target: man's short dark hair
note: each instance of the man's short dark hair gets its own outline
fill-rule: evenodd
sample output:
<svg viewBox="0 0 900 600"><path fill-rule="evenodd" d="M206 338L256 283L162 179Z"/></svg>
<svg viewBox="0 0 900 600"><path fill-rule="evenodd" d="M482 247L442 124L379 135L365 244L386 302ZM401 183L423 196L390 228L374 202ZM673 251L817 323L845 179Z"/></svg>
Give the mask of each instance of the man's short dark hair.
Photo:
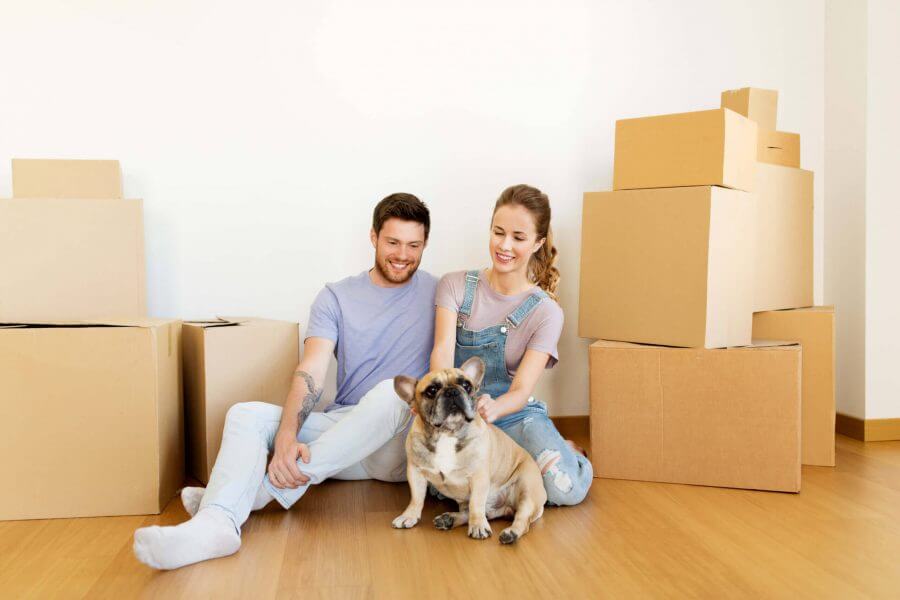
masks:
<svg viewBox="0 0 900 600"><path fill-rule="evenodd" d="M381 200L374 209L372 226L377 235L380 234L381 229L387 220L393 218L421 223L424 227L425 239L428 239L430 227L430 214L427 206L414 195L406 193L394 193Z"/></svg>

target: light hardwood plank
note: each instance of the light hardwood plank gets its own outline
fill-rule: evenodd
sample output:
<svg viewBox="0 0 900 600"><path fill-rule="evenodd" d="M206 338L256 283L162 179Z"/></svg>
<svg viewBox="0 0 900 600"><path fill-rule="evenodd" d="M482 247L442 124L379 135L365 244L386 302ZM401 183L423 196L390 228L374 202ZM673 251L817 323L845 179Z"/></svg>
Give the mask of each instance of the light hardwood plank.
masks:
<svg viewBox="0 0 900 600"><path fill-rule="evenodd" d="M253 515L243 529L243 547L237 555L171 572L156 572L136 562L131 551L133 529L148 524L177 524L187 518L176 497L160 516L13 522L0 523L0 596L7 598L276 598L280 599L479 598L636 597L667 598L898 598L900 577L900 442L865 443L838 435L836 468L804 467L800 495L615 480L596 480L587 501L577 507L547 508L545 515L515 547L502 547L496 538L507 522L493 521L493 537L484 541L470 540L464 527L448 532L434 530L430 520L455 504L428 499L422 523L412 530L394 531L389 523L408 503L407 485L376 482L330 482L312 489L290 512L273 505Z"/></svg>

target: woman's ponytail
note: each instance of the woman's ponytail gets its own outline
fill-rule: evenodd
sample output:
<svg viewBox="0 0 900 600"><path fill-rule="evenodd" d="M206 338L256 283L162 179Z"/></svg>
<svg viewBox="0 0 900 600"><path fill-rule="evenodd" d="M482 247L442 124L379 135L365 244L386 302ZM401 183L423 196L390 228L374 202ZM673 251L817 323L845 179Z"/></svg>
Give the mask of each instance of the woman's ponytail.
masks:
<svg viewBox="0 0 900 600"><path fill-rule="evenodd" d="M559 271L555 265L558 252L553 243L552 229L549 229L545 238L543 245L532 255L530 268L533 279L537 285L547 293L553 300L558 301L557 291L560 275Z"/></svg>

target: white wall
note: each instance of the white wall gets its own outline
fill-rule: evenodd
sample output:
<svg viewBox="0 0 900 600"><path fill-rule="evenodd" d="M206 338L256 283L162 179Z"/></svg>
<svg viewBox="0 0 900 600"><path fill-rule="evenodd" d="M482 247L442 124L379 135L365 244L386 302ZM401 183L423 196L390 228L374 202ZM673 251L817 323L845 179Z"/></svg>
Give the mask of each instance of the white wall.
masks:
<svg viewBox="0 0 900 600"><path fill-rule="evenodd" d="M900 118L897 113L900 102L900 39L897 31L900 26L900 3L895 0L868 0L867 77L866 234L866 394L865 419L896 418L900 417L900 300L900 204L897 176L900 165L898 146L900 140Z"/></svg>
<svg viewBox="0 0 900 600"><path fill-rule="evenodd" d="M836 306L836 407L838 412L865 419L866 389L866 155L867 33L866 2L855 0L828 0L826 7L825 60L825 183L826 187L825 234L825 302Z"/></svg>
<svg viewBox="0 0 900 600"><path fill-rule="evenodd" d="M825 148L827 203L825 226L825 301L837 305L837 411L862 419L900 418L900 370L896 367L900 349L900 281L898 275L900 204L897 200L896 171L898 165L896 144L900 136L900 118L897 113L900 97L897 67L900 62L900 42L895 34L900 21L900 5L894 0L828 0L826 7L825 125L827 134Z"/></svg>
<svg viewBox="0 0 900 600"><path fill-rule="evenodd" d="M561 344L562 363L541 385L555 415L587 413L587 342L576 337L581 193L611 186L614 121L618 118L717 107L720 90L750 85L780 89L779 128L802 133L803 166L816 172L816 299L823 291L824 9L823 1L561 2L267 2L55 2L5 3L0 16L0 58L6 91L0 96L0 193L8 193L9 157L113 157L122 160L128 195L145 199L151 313L188 317L218 314L249 314L305 321L311 299L324 282L366 269L372 261L367 232L373 203L388 193L402 190L420 195L433 209L434 232L423 266L435 273L487 264L487 225L493 199L510 183L529 182L551 194L563 279L560 299L568 317Z"/></svg>

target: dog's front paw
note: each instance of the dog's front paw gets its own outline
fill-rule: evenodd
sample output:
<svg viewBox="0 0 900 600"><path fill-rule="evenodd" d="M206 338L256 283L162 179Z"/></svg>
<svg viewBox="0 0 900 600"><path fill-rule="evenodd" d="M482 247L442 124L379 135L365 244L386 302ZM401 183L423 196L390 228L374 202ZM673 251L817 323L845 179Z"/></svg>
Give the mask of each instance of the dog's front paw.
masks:
<svg viewBox="0 0 900 600"><path fill-rule="evenodd" d="M474 539L485 539L491 536L492 532L488 522L486 519L479 522L474 522L469 524L468 532L468 536Z"/></svg>
<svg viewBox="0 0 900 600"><path fill-rule="evenodd" d="M399 529L405 529L414 527L418 523L419 519L414 517L410 517L403 514L394 519L392 522L392 527Z"/></svg>
<svg viewBox="0 0 900 600"><path fill-rule="evenodd" d="M435 517L433 521L435 528L441 530L448 530L452 529L455 521L453 516L449 513L444 513Z"/></svg>
<svg viewBox="0 0 900 600"><path fill-rule="evenodd" d="M519 539L519 535L513 531L511 526L500 533L499 540L501 544L511 544L515 543Z"/></svg>

